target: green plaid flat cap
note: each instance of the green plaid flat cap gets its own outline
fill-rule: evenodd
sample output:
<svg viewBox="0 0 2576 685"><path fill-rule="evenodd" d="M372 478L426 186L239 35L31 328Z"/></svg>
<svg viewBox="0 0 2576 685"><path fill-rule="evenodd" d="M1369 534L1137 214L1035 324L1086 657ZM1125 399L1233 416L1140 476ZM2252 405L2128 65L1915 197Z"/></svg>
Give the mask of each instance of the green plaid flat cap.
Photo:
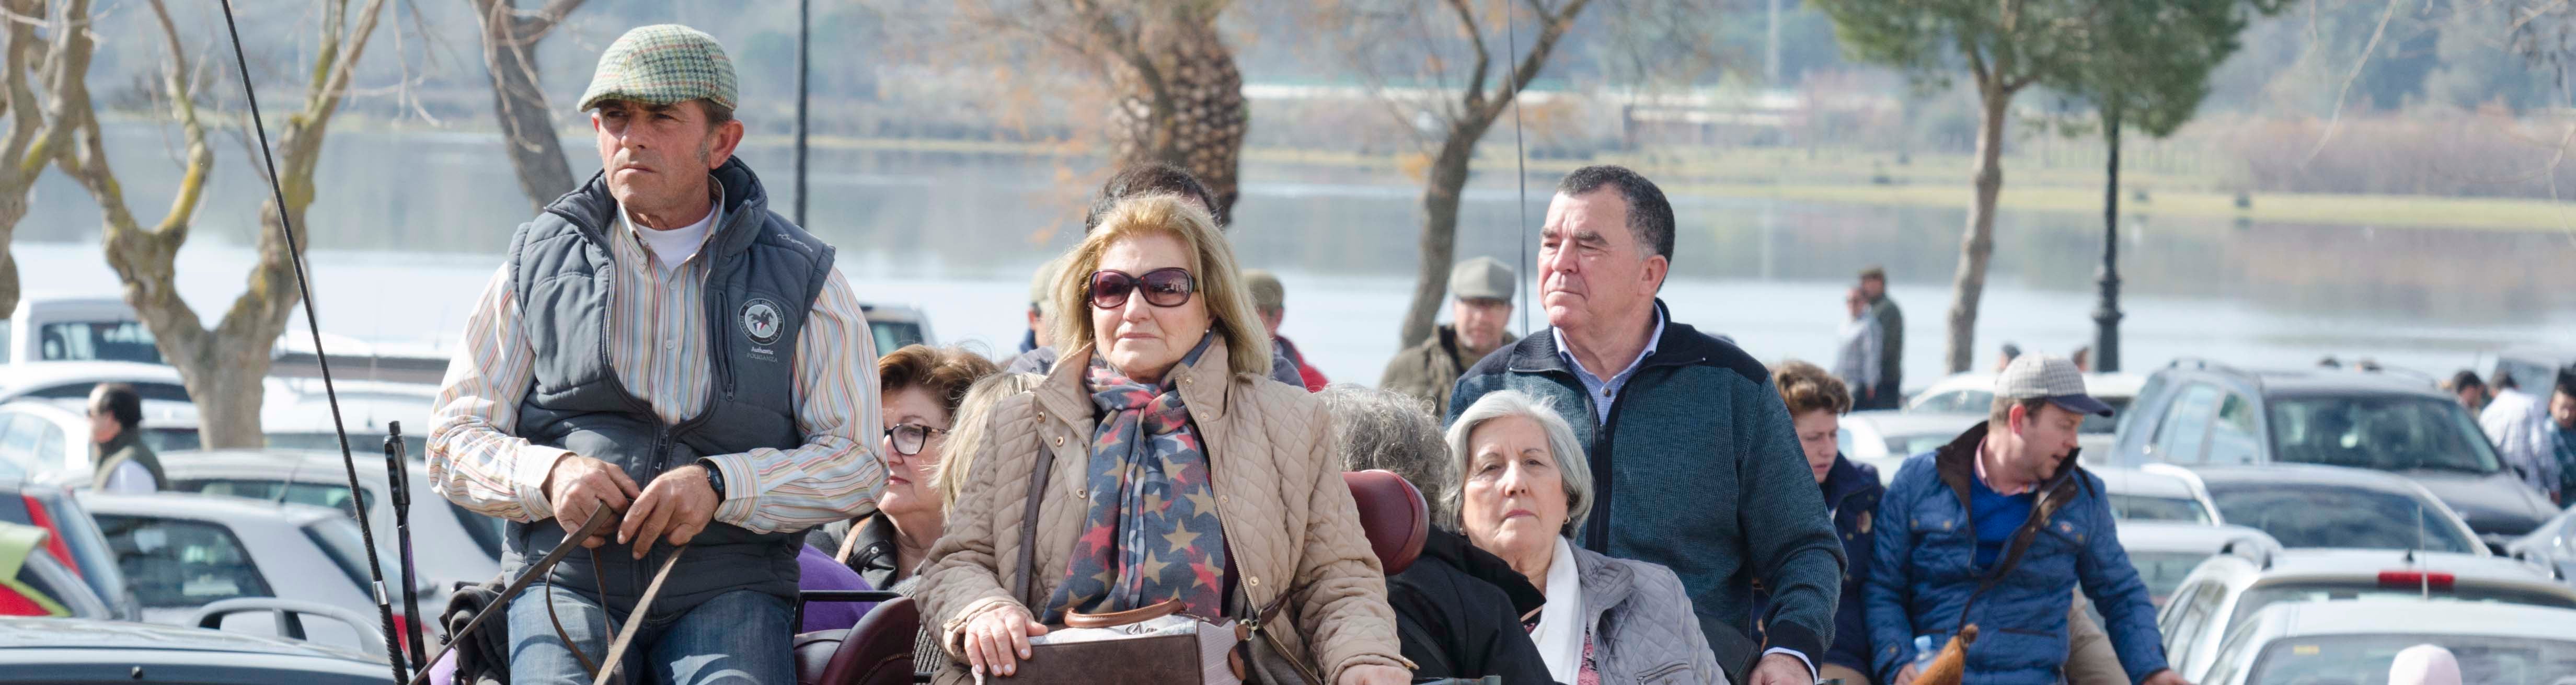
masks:
<svg viewBox="0 0 2576 685"><path fill-rule="evenodd" d="M576 110L588 111L604 100L625 100L664 105L704 98L728 109L736 108L737 82L734 67L718 40L706 33L680 24L640 26L627 32L608 47L601 56L593 77Z"/></svg>

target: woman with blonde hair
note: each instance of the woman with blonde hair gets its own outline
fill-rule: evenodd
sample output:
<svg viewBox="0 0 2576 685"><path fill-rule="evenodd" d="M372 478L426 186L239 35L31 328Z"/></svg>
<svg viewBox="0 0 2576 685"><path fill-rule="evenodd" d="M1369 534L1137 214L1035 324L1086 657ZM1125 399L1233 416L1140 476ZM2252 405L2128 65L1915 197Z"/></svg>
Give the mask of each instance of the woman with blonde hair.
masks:
<svg viewBox="0 0 2576 685"><path fill-rule="evenodd" d="M1322 403L1300 389L1270 381L1268 337L1242 286L1234 254L1206 211L1169 195L1151 195L1118 201L1074 250L1056 284L1055 339L1066 351L1037 391L1003 400L983 422L988 433L965 480L948 533L934 548L924 582L925 625L936 626L951 662L936 677L942 683L967 683L975 675L1012 676L1032 655L1030 640L1077 614L1170 610L1201 619L1257 622L1259 629L1240 649L1249 681L1400 685L1408 681L1380 566L1361 529ZM1115 677L1114 664L1083 664L1101 677Z"/></svg>
<svg viewBox="0 0 2576 685"><path fill-rule="evenodd" d="M1046 378L1044 374L1004 372L983 378L968 389L955 414L954 429L949 433L945 457L931 475L932 489L938 494L943 513L952 514L977 453L986 442L985 418L1003 399L1034 391Z"/></svg>

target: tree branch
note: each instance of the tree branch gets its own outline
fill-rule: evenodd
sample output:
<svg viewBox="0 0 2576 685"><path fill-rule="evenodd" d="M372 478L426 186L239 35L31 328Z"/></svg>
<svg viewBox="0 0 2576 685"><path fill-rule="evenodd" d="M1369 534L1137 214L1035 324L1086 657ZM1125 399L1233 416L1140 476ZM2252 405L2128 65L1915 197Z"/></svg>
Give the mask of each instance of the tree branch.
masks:
<svg viewBox="0 0 2576 685"><path fill-rule="evenodd" d="M1490 54L1482 36L1481 26L1467 4L1467 0L1447 0L1469 36L1476 59L1470 77L1465 83L1462 100L1464 111L1471 116L1482 109L1485 98L1484 90L1490 61ZM1506 4L1503 11L1510 12L1510 8Z"/></svg>

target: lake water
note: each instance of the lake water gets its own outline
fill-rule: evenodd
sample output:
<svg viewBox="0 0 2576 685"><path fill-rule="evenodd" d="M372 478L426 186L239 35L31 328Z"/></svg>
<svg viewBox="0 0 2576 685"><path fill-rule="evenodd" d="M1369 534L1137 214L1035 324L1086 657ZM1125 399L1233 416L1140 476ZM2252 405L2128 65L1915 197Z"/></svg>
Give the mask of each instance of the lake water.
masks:
<svg viewBox="0 0 2576 685"><path fill-rule="evenodd" d="M2483 362L2483 354L2508 345L2576 342L2576 237L2564 232L2323 226L2139 217L2124 226L2122 252L2125 366L2140 371L2187 354L2252 366L2308 365L2322 356L2365 357L2438 375ZM1075 241L1081 204L1097 179L1096 161L1010 154L819 150L812 161L810 228L840 248L842 268L865 300L923 308L940 338L1008 356L1020 337L1029 270ZM314 287L324 330L367 340L442 343L453 336L515 225L531 213L493 136L452 133L335 132L325 153L319 199L311 211ZM1680 196L1676 266L1663 294L1677 320L1732 337L1761 359L1828 359L1851 274L1869 264L1886 264L1907 317L1909 386L1936 379L1963 210ZM1373 383L1395 344L1416 257L1418 184L1386 170L1248 162L1232 235L1243 263L1278 272L1289 293L1284 332L1333 380ZM2003 341L2061 355L2089 342L2100 242L2099 213L2004 212L1976 341L1980 367ZM257 203L267 195L241 144L221 139L208 203L179 262L182 295L210 317L242 290ZM13 247L30 293L113 294L117 286L97 247L97 208L77 187L53 173L40 183ZM1489 255L1520 263L1554 179L1534 177L1523 209L1508 170L1478 175L1463 206L1459 256ZM127 195L148 223L163 211L177 171L168 137L150 125L123 124L107 130ZM775 210L788 211L792 157L782 146L758 140L740 155L767 179ZM579 174L596 167L586 140L569 139Z"/></svg>

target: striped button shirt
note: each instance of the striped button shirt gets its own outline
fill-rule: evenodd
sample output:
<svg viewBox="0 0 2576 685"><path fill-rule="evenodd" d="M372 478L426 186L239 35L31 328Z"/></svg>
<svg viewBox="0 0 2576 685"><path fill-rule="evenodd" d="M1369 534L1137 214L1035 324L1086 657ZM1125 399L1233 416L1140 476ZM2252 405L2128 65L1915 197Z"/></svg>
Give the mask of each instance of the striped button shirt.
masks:
<svg viewBox="0 0 2576 685"><path fill-rule="evenodd" d="M727 490L712 519L761 533L793 531L869 512L887 474L873 447L880 432L874 343L860 305L846 279L836 271L829 276L798 339L795 361L796 423L808 442L787 451L767 448L705 457L723 474ZM429 474L440 494L475 512L524 523L552 517L542 486L556 461L570 451L536 445L514 434L519 407L533 380L534 351L521 324L514 287L506 264L494 274L477 303L442 386L428 449ZM616 273L611 295L610 352L614 373L668 425L684 421L704 411L713 379L702 295L709 264L701 255L715 232L673 267L654 254L631 223L623 222L610 243ZM710 218L721 231L721 200Z"/></svg>

